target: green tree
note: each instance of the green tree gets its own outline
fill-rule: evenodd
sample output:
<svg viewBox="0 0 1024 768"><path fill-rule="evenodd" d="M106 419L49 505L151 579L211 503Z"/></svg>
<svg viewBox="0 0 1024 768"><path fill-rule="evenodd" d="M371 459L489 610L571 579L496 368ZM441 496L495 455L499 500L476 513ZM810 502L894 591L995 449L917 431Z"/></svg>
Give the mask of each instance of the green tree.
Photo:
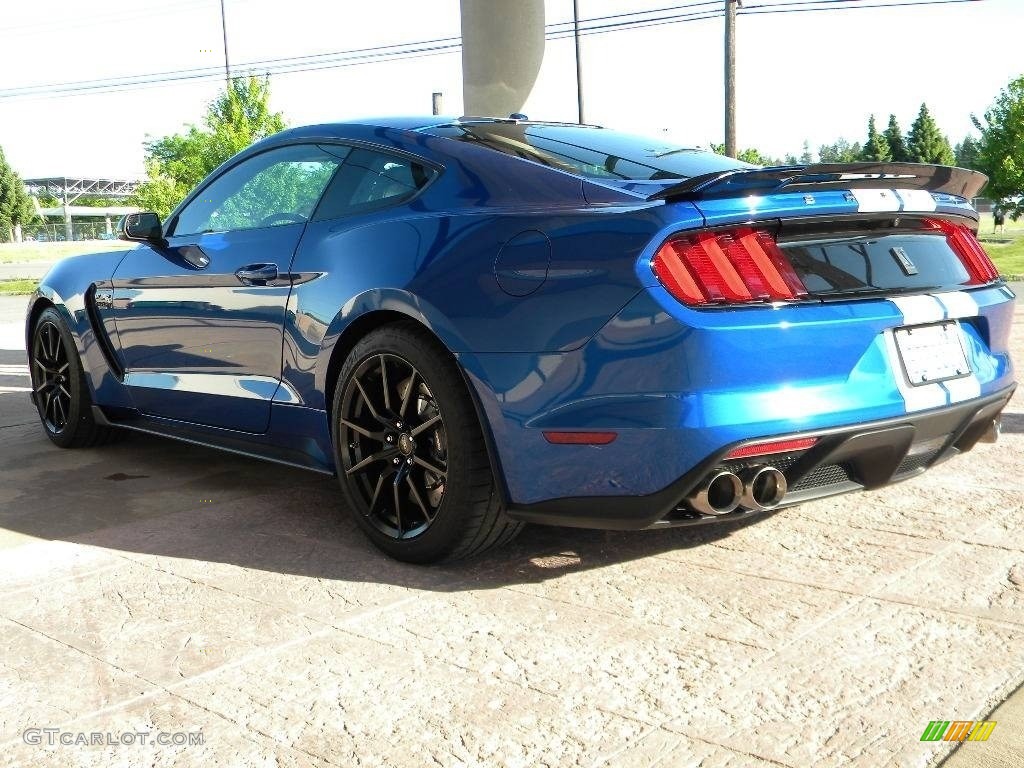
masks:
<svg viewBox="0 0 1024 768"><path fill-rule="evenodd" d="M0 241L6 240L14 242L16 227L29 224L36 218L34 207L21 179L7 163L1 148L0 151Z"/></svg>
<svg viewBox="0 0 1024 768"><path fill-rule="evenodd" d="M883 135L889 146L891 159L896 162L907 162L909 158L908 152L905 140L901 129L894 114L891 113L888 125Z"/></svg>
<svg viewBox="0 0 1024 768"><path fill-rule="evenodd" d="M980 143L968 134L959 144L954 147L955 163L959 167L975 170L979 169L980 155Z"/></svg>
<svg viewBox="0 0 1024 768"><path fill-rule="evenodd" d="M941 131L928 109L926 104L922 104L917 117L912 126L907 136L908 159L912 162L942 165L952 165L955 161L954 153L948 139Z"/></svg>
<svg viewBox="0 0 1024 768"><path fill-rule="evenodd" d="M1000 201L1003 208L1014 217L1024 215L1024 142L1024 75L1010 82L1000 93L995 102L985 113L982 120L972 115L972 119L981 134L978 153L978 169L988 175L990 180L986 190L986 196Z"/></svg>
<svg viewBox="0 0 1024 768"><path fill-rule="evenodd" d="M246 77L232 80L229 88L210 104L203 126L190 125L185 133L177 134L145 142L147 179L137 190L131 202L146 210L152 210L164 217L211 171L238 152L255 142L284 129L285 124L281 114L269 111L270 90L267 78Z"/></svg>
<svg viewBox="0 0 1024 768"><path fill-rule="evenodd" d="M840 138L834 144L828 145L822 145L819 149L819 162L826 163L847 163L859 161L862 153L862 149L859 143L850 144L846 139Z"/></svg>
<svg viewBox="0 0 1024 768"><path fill-rule="evenodd" d="M756 165L765 166L775 166L784 164L780 160L761 153L759 150L752 148L747 148L738 153L737 159L741 161ZM716 154L725 155L725 145L712 143L711 148Z"/></svg>
<svg viewBox="0 0 1024 768"><path fill-rule="evenodd" d="M865 161L878 162L887 162L892 160L892 152L889 144L884 135L877 131L875 116L872 114L869 119L867 140L862 150L861 159Z"/></svg>
<svg viewBox="0 0 1024 768"><path fill-rule="evenodd" d="M810 148L809 141L805 139L802 146L802 152L799 159L801 164L808 165L813 163L813 157Z"/></svg>

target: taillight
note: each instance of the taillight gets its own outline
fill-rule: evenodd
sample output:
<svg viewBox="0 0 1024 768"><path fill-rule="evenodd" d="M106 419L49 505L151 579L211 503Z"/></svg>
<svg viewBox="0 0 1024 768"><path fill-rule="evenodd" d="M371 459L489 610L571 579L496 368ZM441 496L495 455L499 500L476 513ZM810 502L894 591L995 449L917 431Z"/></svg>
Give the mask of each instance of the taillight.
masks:
<svg viewBox="0 0 1024 768"><path fill-rule="evenodd" d="M668 291L677 299L688 305L739 303L798 299L807 295L807 290L771 235L764 231L747 228L719 232L705 232L675 236L666 241L658 250L651 264L655 274Z"/></svg>
<svg viewBox="0 0 1024 768"><path fill-rule="evenodd" d="M937 219L926 219L923 223L928 227L942 232L945 236L950 247L957 256L967 271L970 277L969 285L986 284L999 278L999 272L975 236L972 230L965 225Z"/></svg>

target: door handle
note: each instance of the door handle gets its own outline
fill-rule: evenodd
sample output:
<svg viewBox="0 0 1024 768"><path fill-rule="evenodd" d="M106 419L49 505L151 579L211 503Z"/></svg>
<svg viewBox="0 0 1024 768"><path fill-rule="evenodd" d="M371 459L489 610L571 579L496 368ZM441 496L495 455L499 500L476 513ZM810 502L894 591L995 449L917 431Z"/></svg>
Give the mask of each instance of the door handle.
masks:
<svg viewBox="0 0 1024 768"><path fill-rule="evenodd" d="M270 281L278 280L279 274L277 264L254 264L238 269L235 273L236 277L244 284L263 285Z"/></svg>

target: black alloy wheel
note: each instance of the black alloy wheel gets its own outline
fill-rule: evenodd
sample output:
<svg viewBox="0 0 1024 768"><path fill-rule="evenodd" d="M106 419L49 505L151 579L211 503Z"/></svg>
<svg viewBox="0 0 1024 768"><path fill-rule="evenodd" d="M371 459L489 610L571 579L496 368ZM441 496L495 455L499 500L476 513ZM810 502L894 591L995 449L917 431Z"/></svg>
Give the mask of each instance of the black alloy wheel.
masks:
<svg viewBox="0 0 1024 768"><path fill-rule="evenodd" d="M41 312L33 327L30 346L29 363L33 399L46 434L55 445L64 448L90 447L106 443L121 435L122 431L97 424L93 416L91 396L75 344L63 318L56 308L50 307Z"/></svg>
<svg viewBox="0 0 1024 768"><path fill-rule="evenodd" d="M505 516L491 469L482 430L464 380L448 350L419 325L410 321L387 325L371 332L356 344L343 365L335 388L332 412L335 458L343 496L356 521L374 544L393 557L410 562L425 563L469 557L511 540L523 526Z"/></svg>
<svg viewBox="0 0 1024 768"><path fill-rule="evenodd" d="M38 324L34 338L32 361L32 376L33 390L44 426L50 434L58 435L64 432L68 425L69 415L72 410L72 396L70 390L70 364L67 351L59 329L52 320L48 319Z"/></svg>
<svg viewBox="0 0 1024 768"><path fill-rule="evenodd" d="M367 507L366 517L382 533L394 539L412 538L423 533L435 519L444 495L447 475L447 438L443 416L422 375L410 362L397 355L381 353L365 359L346 382L339 422L344 474L354 480Z"/></svg>

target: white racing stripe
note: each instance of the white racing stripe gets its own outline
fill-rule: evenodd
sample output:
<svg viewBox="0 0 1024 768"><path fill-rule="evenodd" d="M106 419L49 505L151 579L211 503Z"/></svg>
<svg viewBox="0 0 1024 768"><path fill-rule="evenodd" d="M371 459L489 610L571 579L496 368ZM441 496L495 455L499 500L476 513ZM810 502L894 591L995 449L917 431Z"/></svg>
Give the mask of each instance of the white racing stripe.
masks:
<svg viewBox="0 0 1024 768"><path fill-rule="evenodd" d="M899 198L892 190L880 189L855 189L849 191L857 201L859 212L894 212L900 210L901 202Z"/></svg>
<svg viewBox="0 0 1024 768"><path fill-rule="evenodd" d="M900 296L888 298L891 302L895 304L903 316L905 325L914 325L940 321L946 318L946 310L944 305L937 297L930 295L917 295L913 296Z"/></svg>
<svg viewBox="0 0 1024 768"><path fill-rule="evenodd" d="M902 210L909 212L930 212L936 210L937 204L931 193L926 190L901 190L894 190L902 202Z"/></svg>
<svg viewBox="0 0 1024 768"><path fill-rule="evenodd" d="M942 382L942 386L946 389L949 394L950 403L957 403L982 396L981 395L981 384L977 377L972 373L971 375L963 378L950 380Z"/></svg>
<svg viewBox="0 0 1024 768"><path fill-rule="evenodd" d="M892 330L888 330L884 334L891 367L899 390L903 396L908 413L948 404L961 402L981 396L981 382L973 372L968 376L939 383L921 386L912 386L906 378ZM893 297L889 299L899 310L903 316L905 325L915 325L940 321L944 319L961 319L975 317L979 314L978 304L970 294L962 291L951 291L930 295Z"/></svg>
<svg viewBox="0 0 1024 768"><path fill-rule="evenodd" d="M932 296L942 304L949 319L958 319L977 316L979 312L978 304L970 294L960 291L954 291L945 293L935 294Z"/></svg>
<svg viewBox="0 0 1024 768"><path fill-rule="evenodd" d="M897 348L893 331L889 330L884 331L883 335L891 369L897 386L905 402L905 409L909 413L941 406L947 404L947 392L938 384L931 384L919 386L912 386L907 379Z"/></svg>

